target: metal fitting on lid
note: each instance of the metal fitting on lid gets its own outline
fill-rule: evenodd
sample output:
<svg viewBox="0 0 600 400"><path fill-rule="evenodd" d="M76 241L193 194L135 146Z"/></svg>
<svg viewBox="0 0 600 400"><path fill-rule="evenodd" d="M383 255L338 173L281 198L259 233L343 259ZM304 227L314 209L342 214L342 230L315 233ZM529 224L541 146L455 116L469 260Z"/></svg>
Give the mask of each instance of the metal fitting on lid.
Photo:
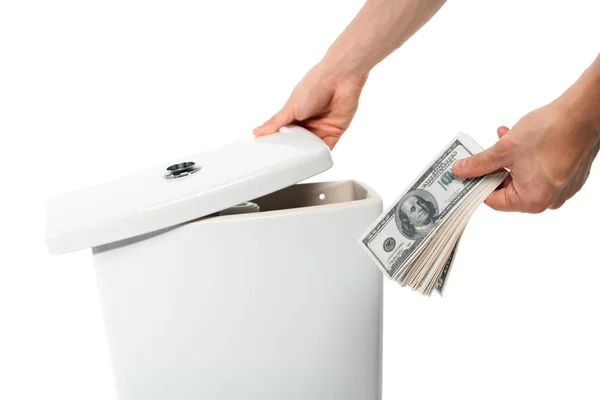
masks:
<svg viewBox="0 0 600 400"><path fill-rule="evenodd" d="M167 168L168 173L165 176L165 178L170 179L175 179L185 177L195 173L200 170L200 167L196 167L195 162L189 161L188 162L184 162L172 165Z"/></svg>

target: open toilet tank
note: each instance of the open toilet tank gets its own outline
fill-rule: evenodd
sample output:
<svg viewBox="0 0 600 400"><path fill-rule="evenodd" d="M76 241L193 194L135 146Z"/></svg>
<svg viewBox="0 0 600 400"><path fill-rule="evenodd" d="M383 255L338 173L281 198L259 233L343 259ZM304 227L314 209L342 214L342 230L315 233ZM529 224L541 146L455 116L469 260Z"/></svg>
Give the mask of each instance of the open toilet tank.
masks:
<svg viewBox="0 0 600 400"><path fill-rule="evenodd" d="M198 155L203 168L174 181L147 178L159 169L146 170L108 189L99 187L57 199L49 206L47 239L50 250L56 253L92 247L118 400L184 400L201 399L354 400L381 399L382 275L356 243L359 235L381 214L381 200L367 185L354 181L293 184L331 166L329 153L322 141L300 127L287 127L283 132L231 146L215 160L231 168L223 177L212 176L205 155ZM250 212L218 213L244 201L256 204ZM119 211L104 209L119 199L127 204ZM89 209L101 210L99 215L89 216ZM134 199L122 198L126 186L125 192Z"/></svg>

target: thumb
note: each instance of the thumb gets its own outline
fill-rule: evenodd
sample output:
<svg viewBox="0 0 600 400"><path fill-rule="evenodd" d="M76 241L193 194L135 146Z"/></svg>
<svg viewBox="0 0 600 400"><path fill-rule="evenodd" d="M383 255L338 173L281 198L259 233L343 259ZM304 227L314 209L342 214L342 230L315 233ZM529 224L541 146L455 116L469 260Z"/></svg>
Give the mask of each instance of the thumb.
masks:
<svg viewBox="0 0 600 400"><path fill-rule="evenodd" d="M293 106L285 105L281 110L262 125L258 127L253 130L253 134L256 136L262 136L270 134L278 131L282 127L289 124L294 121L293 110Z"/></svg>
<svg viewBox="0 0 600 400"><path fill-rule="evenodd" d="M479 177L496 171L506 166L506 162L505 158L498 148L498 141L495 145L485 150L470 157L456 161L453 165L453 170L456 175L467 178Z"/></svg>
<svg viewBox="0 0 600 400"><path fill-rule="evenodd" d="M497 130L497 134L500 140L501 139L502 139L505 135L509 133L510 129L508 127L504 126L500 126Z"/></svg>

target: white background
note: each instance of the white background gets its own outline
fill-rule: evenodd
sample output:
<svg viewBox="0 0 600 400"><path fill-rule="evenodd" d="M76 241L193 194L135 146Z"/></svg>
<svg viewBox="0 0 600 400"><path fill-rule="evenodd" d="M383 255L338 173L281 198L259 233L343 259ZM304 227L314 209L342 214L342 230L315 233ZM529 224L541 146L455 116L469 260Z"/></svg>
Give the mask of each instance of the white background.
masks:
<svg viewBox="0 0 600 400"><path fill-rule="evenodd" d="M89 250L61 256L48 256L44 242L45 202L52 196L117 177L138 169L249 137L251 129L279 109L298 80L320 57L363 4L360 0L247 1L3 1L0 5L0 170L0 399L115 399L99 300ZM596 164L584 189L560 210L539 215L501 214L482 206L468 225L444 298L425 298L386 282L385 305L383 399L464 399L599 398L600 356L598 238L600 187L600 166ZM353 124L334 151L335 167L312 180L360 179L381 193L386 207L458 130L468 131L485 148L494 142L496 125L513 125L519 117L559 96L593 60L599 51L598 5L591 1L450 1L413 39L372 71Z"/></svg>

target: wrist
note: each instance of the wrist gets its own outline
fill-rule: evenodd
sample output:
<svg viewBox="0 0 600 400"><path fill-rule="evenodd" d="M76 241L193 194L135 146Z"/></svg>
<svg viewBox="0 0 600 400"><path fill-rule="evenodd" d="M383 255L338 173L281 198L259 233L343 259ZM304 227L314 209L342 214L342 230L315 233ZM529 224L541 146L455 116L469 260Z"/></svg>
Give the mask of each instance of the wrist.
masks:
<svg viewBox="0 0 600 400"><path fill-rule="evenodd" d="M354 59L351 57L344 57L343 52L339 52L332 48L326 54L321 61L317 64L316 68L319 69L324 79L329 82L335 85L346 83L363 86L366 82L370 71L369 67L361 65L359 61Z"/></svg>
<svg viewBox="0 0 600 400"><path fill-rule="evenodd" d="M578 81L574 84L557 100L562 106L564 116L580 129L577 129L583 133L596 143L600 142L600 56L593 65L587 70L583 74Z"/></svg>

